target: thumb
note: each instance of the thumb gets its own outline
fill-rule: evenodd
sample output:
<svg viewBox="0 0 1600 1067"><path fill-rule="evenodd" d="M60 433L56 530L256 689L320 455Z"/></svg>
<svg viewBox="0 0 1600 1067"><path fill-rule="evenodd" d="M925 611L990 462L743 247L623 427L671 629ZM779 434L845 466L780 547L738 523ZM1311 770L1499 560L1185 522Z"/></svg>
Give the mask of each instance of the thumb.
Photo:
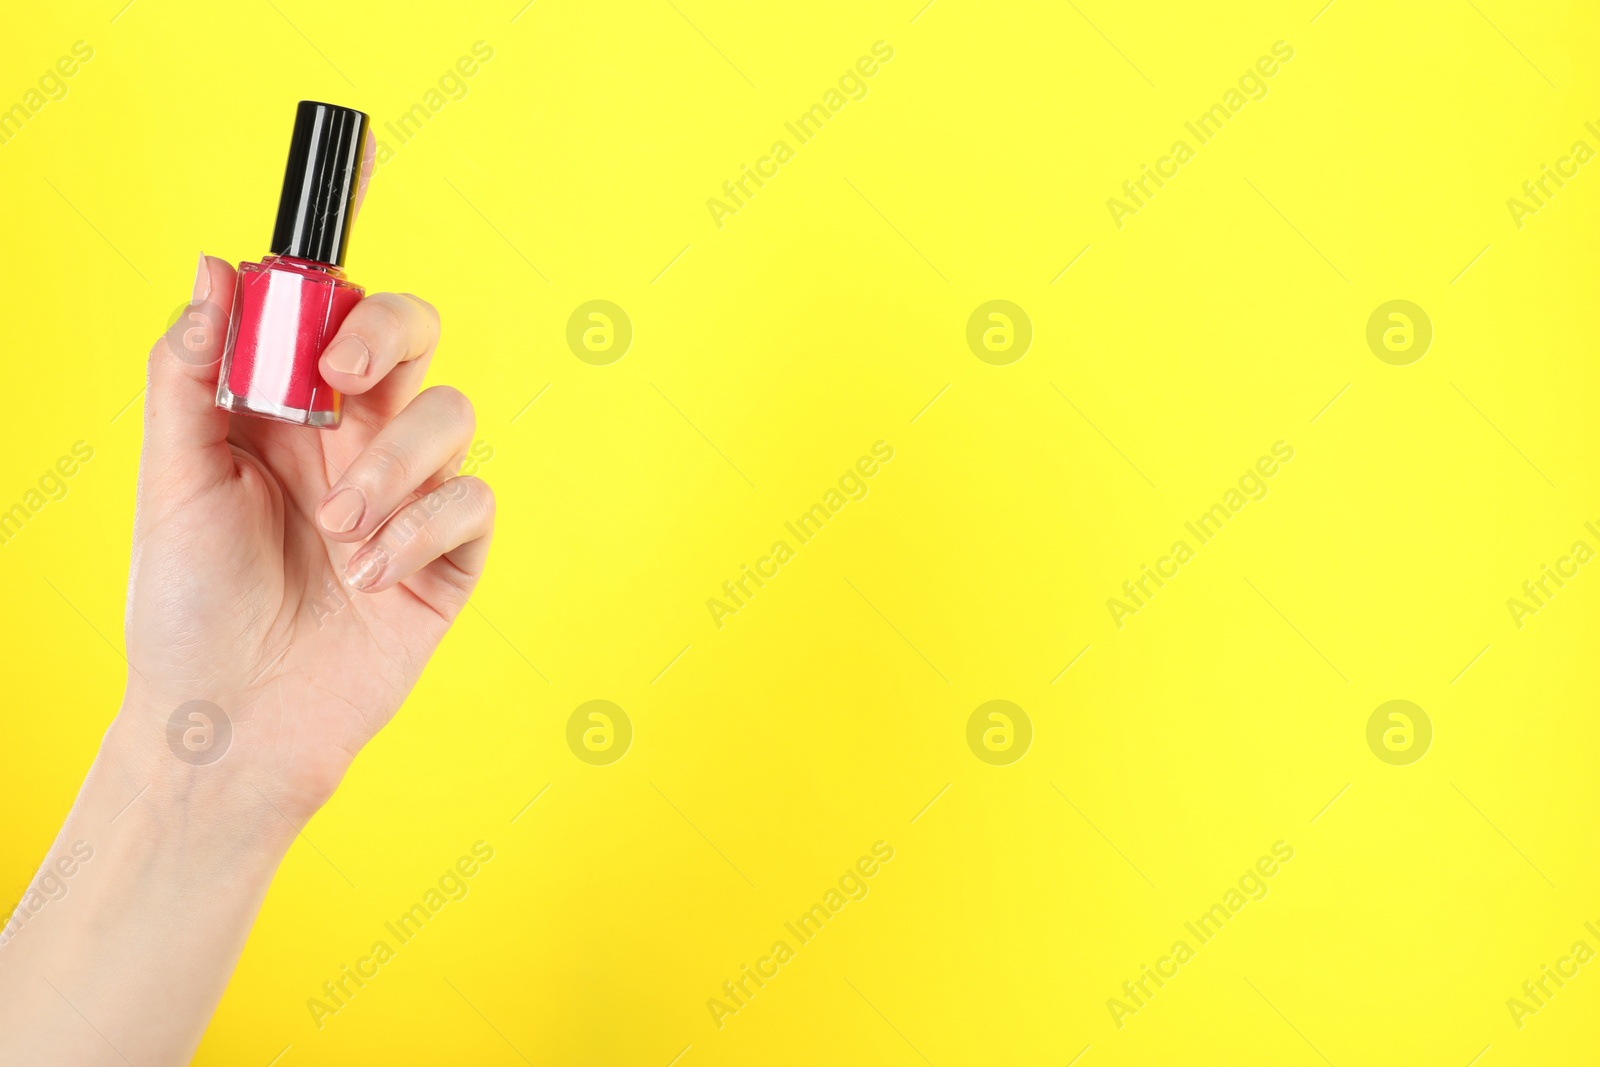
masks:
<svg viewBox="0 0 1600 1067"><path fill-rule="evenodd" d="M150 350L145 409L144 471L147 477L206 482L219 480L232 473L232 456L227 444L229 415L215 405L219 370L234 296L235 271L226 261L201 254L190 304Z"/></svg>

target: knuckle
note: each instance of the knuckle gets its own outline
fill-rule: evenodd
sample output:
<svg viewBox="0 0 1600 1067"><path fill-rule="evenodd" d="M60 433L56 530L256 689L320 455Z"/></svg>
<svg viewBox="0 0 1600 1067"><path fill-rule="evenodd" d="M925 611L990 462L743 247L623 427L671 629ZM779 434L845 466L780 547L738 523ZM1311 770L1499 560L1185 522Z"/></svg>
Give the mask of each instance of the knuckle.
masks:
<svg viewBox="0 0 1600 1067"><path fill-rule="evenodd" d="M378 540L382 542L384 551L391 560L402 557L412 558L419 552L425 552L435 534L426 507L419 501L400 510L387 521Z"/></svg>
<svg viewBox="0 0 1600 1067"><path fill-rule="evenodd" d="M403 509L390 520L388 532L389 539L399 548L430 537L432 513L424 501L420 500Z"/></svg>
<svg viewBox="0 0 1600 1067"><path fill-rule="evenodd" d="M438 490L439 495L479 513L493 517L496 505L494 490L485 482L476 476L460 476L452 479Z"/></svg>
<svg viewBox="0 0 1600 1067"><path fill-rule="evenodd" d="M437 330L440 320L440 316L436 307L430 302L412 293L407 292L399 295L404 299L412 303L422 310L426 319Z"/></svg>
<svg viewBox="0 0 1600 1067"><path fill-rule="evenodd" d="M493 488L486 482L476 477L471 477L469 489L472 497L486 516L492 517L496 509L496 498Z"/></svg>
<svg viewBox="0 0 1600 1067"><path fill-rule="evenodd" d="M221 356L221 346L206 333L204 326L190 326L182 317L156 340L149 349L147 361L152 371L158 370L164 373L175 367L203 368L215 364Z"/></svg>
<svg viewBox="0 0 1600 1067"><path fill-rule="evenodd" d="M391 486L397 483L404 483L411 473L412 463L411 458L403 448L391 442L377 442L370 445L360 464L362 480L376 486Z"/></svg>
<svg viewBox="0 0 1600 1067"><path fill-rule="evenodd" d="M430 403L436 404L451 421L472 429L476 425L475 409L471 400L460 390L448 385L439 385L428 388Z"/></svg>
<svg viewBox="0 0 1600 1067"><path fill-rule="evenodd" d="M406 330L406 323L402 311L387 294L377 294L362 301L359 306L365 313L356 320L354 331L374 341L377 345L389 350L397 350L403 347Z"/></svg>

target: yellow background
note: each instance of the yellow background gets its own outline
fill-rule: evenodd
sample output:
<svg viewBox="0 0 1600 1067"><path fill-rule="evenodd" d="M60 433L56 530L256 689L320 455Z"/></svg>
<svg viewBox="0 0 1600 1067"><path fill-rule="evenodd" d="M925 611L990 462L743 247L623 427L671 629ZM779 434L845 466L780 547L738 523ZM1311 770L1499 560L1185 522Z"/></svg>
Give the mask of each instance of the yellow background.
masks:
<svg viewBox="0 0 1600 1067"><path fill-rule="evenodd" d="M1593 651L1600 585L1592 563L1519 630L1505 602L1600 520L1593 301L1600 176L1592 162L1519 230L1505 202L1600 122L1599 17L1579 3L1470 2L1000 5L951 0L767 6L718 0L348 5L105 0L10 7L0 37L0 105L13 103L80 39L95 55L0 153L8 343L0 449L0 507L10 507L79 439L96 455L0 554L7 657L0 898L20 894L64 815L120 696L122 612L147 348L188 296L197 252L250 260L266 251L295 100L328 99L372 112L380 135L481 39L495 54L379 171L353 239L350 275L370 289L412 290L439 305L445 326L433 374L473 396L501 511L489 576L408 703L288 855L196 1063L739 1064L1542 1064L1579 1062L1600 1031L1600 964L1591 963L1519 1030L1505 1003L1600 921ZM496 857L348 1006L317 1029L305 1004L479 839ZM749 605L717 629L705 603L881 439L895 458ZM879 839L896 857L746 1008L717 1028L706 1004ZM1280 439L1296 452L1250 505L1119 630L1105 603ZM720 230L705 204L880 39L895 57ZM1295 859L1120 1030L1106 1005L1280 839ZM1105 204L1281 39L1295 57L1120 230ZM591 698L623 706L636 734L620 763L586 766L565 745L567 716ZM987 766L966 746L967 717L992 698L1024 707L1036 736L1019 763ZM1391 698L1424 707L1436 736L1420 762L1390 767L1366 746L1367 717ZM1423 306L1436 334L1420 362L1390 367L1366 346L1367 317L1392 298ZM991 298L1025 308L1035 340L1020 362L992 367L967 348L967 316ZM620 362L592 367L567 348L567 316L591 298L623 306L635 336Z"/></svg>

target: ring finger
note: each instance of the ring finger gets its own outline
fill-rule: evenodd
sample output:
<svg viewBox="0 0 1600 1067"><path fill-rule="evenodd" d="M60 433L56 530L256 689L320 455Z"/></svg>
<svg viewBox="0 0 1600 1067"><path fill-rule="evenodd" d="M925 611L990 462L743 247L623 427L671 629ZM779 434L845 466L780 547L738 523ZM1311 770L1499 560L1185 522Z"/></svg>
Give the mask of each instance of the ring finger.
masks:
<svg viewBox="0 0 1600 1067"><path fill-rule="evenodd" d="M367 545L355 554L347 568L347 584L369 594L383 591L429 567L442 557L448 562L451 581L463 603L481 571L494 519L494 495L485 482L474 477L454 477L399 510Z"/></svg>

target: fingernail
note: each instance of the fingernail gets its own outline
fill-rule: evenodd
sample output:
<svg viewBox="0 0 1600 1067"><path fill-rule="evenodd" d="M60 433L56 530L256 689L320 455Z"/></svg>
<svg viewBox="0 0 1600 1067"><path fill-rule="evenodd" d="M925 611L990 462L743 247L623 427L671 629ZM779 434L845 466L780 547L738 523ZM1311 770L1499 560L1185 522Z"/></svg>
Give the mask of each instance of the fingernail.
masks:
<svg viewBox="0 0 1600 1067"><path fill-rule="evenodd" d="M192 299L192 303L201 303L208 298L211 285L210 275L206 255L202 252L199 257L197 272L194 285Z"/></svg>
<svg viewBox="0 0 1600 1067"><path fill-rule="evenodd" d="M359 590L366 590L377 584L383 568L383 559L381 553L374 551L359 556L351 564L347 574L347 583L352 587Z"/></svg>
<svg viewBox="0 0 1600 1067"><path fill-rule="evenodd" d="M370 362L370 354L365 344L357 336L349 335L337 341L325 354L328 365L334 371L355 376L364 374Z"/></svg>
<svg viewBox="0 0 1600 1067"><path fill-rule="evenodd" d="M319 512L318 520L325 530L339 534L348 533L356 527L364 510L364 495L361 490L353 486L347 486L341 489L325 502Z"/></svg>

